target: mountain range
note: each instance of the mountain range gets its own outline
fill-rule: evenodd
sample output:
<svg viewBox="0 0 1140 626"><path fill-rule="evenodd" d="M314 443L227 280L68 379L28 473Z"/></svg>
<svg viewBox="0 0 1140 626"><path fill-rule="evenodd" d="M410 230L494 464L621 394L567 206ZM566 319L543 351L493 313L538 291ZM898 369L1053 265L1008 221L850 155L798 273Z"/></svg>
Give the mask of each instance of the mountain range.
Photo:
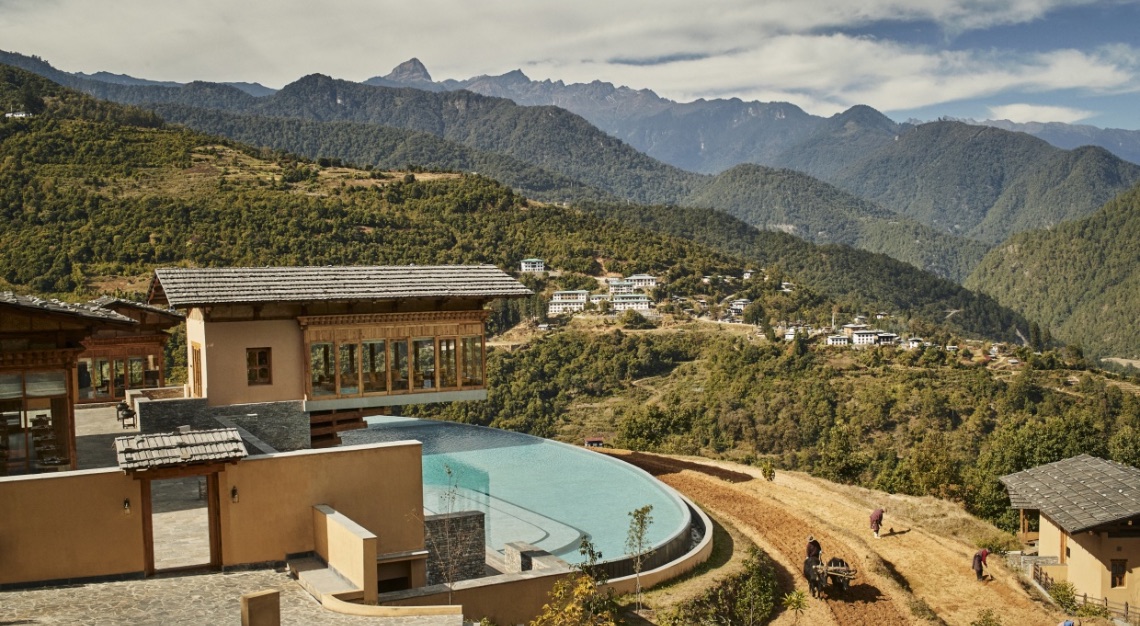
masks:
<svg viewBox="0 0 1140 626"><path fill-rule="evenodd" d="M890 258L842 246L818 247L785 233L759 231L717 210L629 204L584 204L580 209L533 203L484 176L457 175L394 178L388 173L303 162L283 152L265 151L163 123L154 113L94 99L18 69L0 65L0 106L10 107L35 97L44 104L37 116L0 121L0 283L47 293L86 290L120 276L145 276L156 264L226 265L384 263L489 263L508 268L525 256L538 255L562 270L596 275L604 269L626 273L648 271L669 278L670 288L704 290L703 274L740 275L746 267L770 267L798 283L799 295L781 300L828 314L833 310L891 310L974 335L1009 339L1028 322L989 298ZM945 321L947 309L961 312Z"/></svg>
<svg viewBox="0 0 1140 626"><path fill-rule="evenodd" d="M156 110L166 119L263 146L365 165L392 167L394 158L421 167L484 172L542 200L612 205L614 200L671 207L712 208L729 213L756 227L790 233L816 243L851 245L889 255L945 277L965 281L988 249L1017 233L1083 219L1140 181L1140 168L1096 147L1062 150L1028 134L946 120L924 124L898 124L867 106L807 124L811 117L796 109L754 109L740 133L764 137L773 128L783 128L774 140L754 140L786 168L738 163L714 176L669 165L651 157L559 106L522 106L510 100L476 94L464 85L433 82L421 64L409 63L367 85L311 74L270 95L254 96L233 86L197 82L180 86L111 83L60 72L38 59L21 58L36 71L94 96ZM654 94L594 83L593 89L622 97L591 99L575 86L560 85L567 100L604 101L612 120L626 114L620 103L645 102L644 116L676 116L678 110ZM1075 330L1057 330L1056 338L1107 347L1107 342L1082 342ZM515 84L542 91L520 73L510 77ZM977 278L968 284L997 290L988 280ZM1064 315L1051 315L1049 324L1064 328ZM714 101L705 112L732 105L732 101ZM753 119L765 117L789 124L763 124ZM480 77L502 87L504 77ZM1041 311L1018 301L1019 311Z"/></svg>

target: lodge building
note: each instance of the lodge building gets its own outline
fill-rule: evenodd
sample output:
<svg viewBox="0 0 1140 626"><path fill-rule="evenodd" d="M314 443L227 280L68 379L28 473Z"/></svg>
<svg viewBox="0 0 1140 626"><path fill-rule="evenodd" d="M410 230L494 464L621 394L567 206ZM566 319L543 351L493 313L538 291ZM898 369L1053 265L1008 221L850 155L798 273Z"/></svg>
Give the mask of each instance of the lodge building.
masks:
<svg viewBox="0 0 1140 626"><path fill-rule="evenodd" d="M337 444L339 430L364 426L363 417L388 411L390 407L412 404L485 399L485 304L493 299L526 297L533 293L497 267L485 266L382 266L222 268L158 268L149 291L149 304L185 310L188 348L188 398L203 401L208 408L261 405L279 420L308 425L308 441L300 444L296 431L288 441L270 442L281 449ZM236 421L256 410L232 412ZM154 416L158 401L145 408ZM147 425L146 415L140 407L140 420Z"/></svg>

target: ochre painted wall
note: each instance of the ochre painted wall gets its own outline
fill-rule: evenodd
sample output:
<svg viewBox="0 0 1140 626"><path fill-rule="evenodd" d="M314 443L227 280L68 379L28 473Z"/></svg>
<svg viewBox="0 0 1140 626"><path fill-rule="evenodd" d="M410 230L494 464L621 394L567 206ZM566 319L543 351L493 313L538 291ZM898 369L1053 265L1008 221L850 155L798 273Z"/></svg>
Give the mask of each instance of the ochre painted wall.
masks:
<svg viewBox="0 0 1140 626"><path fill-rule="evenodd" d="M1128 602L1130 606L1140 606L1140 538L1109 537L1107 533L1091 533L1085 532L1074 535L1070 540L1072 558L1069 568L1069 579L1077 589L1078 594L1084 593L1118 603ZM1115 559L1125 559L1132 572L1126 572L1124 587L1111 588L1110 562Z"/></svg>
<svg viewBox="0 0 1140 626"><path fill-rule="evenodd" d="M421 448L419 442L397 442L294 452L249 458L228 467L220 475L222 546L222 565L279 561L289 554L315 550L312 505L326 504L378 536L379 554L424 549ZM238 502L232 502L230 495L233 486L238 487Z"/></svg>
<svg viewBox="0 0 1140 626"><path fill-rule="evenodd" d="M205 393L210 406L293 400L302 400L304 393L304 371L303 337L299 326L295 320L269 320L237 322L211 322L205 327L203 349ZM246 355L247 348L271 348L272 384L248 385ZM191 325L188 321L188 334Z"/></svg>
<svg viewBox="0 0 1140 626"><path fill-rule="evenodd" d="M144 570L143 522L140 483L116 468L23 477L0 477L0 584L140 573ZM131 506L129 514L124 510L124 502L129 498Z"/></svg>
<svg viewBox="0 0 1140 626"><path fill-rule="evenodd" d="M1064 556L1061 549L1062 541L1061 535L1063 531L1048 518L1044 515L1040 515L1038 550L1041 557L1058 557L1060 562L1064 562Z"/></svg>

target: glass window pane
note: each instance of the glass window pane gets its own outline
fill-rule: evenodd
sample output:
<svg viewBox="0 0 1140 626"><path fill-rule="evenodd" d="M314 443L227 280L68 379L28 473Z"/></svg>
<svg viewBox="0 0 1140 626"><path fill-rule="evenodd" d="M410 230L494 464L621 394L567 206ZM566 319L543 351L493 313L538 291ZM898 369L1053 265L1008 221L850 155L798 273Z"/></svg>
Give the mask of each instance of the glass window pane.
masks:
<svg viewBox="0 0 1140 626"><path fill-rule="evenodd" d="M339 385L339 393L342 395L358 395L360 391L359 371L358 360L358 344L339 344L339 364L340 370Z"/></svg>
<svg viewBox="0 0 1140 626"><path fill-rule="evenodd" d="M5 399L22 398L23 394L22 375L18 373L14 374L0 374L0 399Z"/></svg>
<svg viewBox="0 0 1140 626"><path fill-rule="evenodd" d="M33 397L65 396L67 392L66 383L67 372L62 371L54 371L50 372L26 372L26 396Z"/></svg>
<svg viewBox="0 0 1140 626"><path fill-rule="evenodd" d="M405 339L393 343L393 378L392 387L394 391L404 391L409 389L409 366L408 343Z"/></svg>
<svg viewBox="0 0 1140 626"><path fill-rule="evenodd" d="M378 393L388 391L386 345L384 341L379 341L367 341L362 344L362 362L363 392L368 393Z"/></svg>
<svg viewBox="0 0 1140 626"><path fill-rule="evenodd" d="M335 358L333 354L333 345L329 343L313 343L311 347L310 361L311 389L313 397L335 395Z"/></svg>
<svg viewBox="0 0 1140 626"><path fill-rule="evenodd" d="M141 357L131 357L128 362L128 388L140 388L144 386L145 359Z"/></svg>
<svg viewBox="0 0 1140 626"><path fill-rule="evenodd" d="M453 388L458 386L457 371L457 341L453 338L442 338L439 340L440 360L439 364L440 376L440 386L443 388Z"/></svg>
<svg viewBox="0 0 1140 626"><path fill-rule="evenodd" d="M435 355L435 343L433 338L413 339L413 348L415 352L414 375L414 389L429 389L435 387L436 360Z"/></svg>
<svg viewBox="0 0 1140 626"><path fill-rule="evenodd" d="M483 353L482 338L478 336L462 338L463 360L462 382L464 386L483 386Z"/></svg>
<svg viewBox="0 0 1140 626"><path fill-rule="evenodd" d="M78 399L90 399L94 398L93 373L93 360L88 358L86 359L79 359L77 367L78 389Z"/></svg>
<svg viewBox="0 0 1140 626"><path fill-rule="evenodd" d="M95 358L92 373L92 383L95 398L106 398L110 397L110 381L111 377L110 372L111 363L108 359Z"/></svg>
<svg viewBox="0 0 1140 626"><path fill-rule="evenodd" d="M115 359L113 362L113 398L124 398L125 376L125 362L121 359Z"/></svg>

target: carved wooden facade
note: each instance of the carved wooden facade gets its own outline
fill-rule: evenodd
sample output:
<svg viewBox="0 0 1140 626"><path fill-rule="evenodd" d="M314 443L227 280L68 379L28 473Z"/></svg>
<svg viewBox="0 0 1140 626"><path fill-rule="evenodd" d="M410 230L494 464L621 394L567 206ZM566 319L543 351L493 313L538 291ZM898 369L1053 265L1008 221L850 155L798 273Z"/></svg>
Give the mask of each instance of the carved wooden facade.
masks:
<svg viewBox="0 0 1140 626"><path fill-rule="evenodd" d="M0 295L0 475L23 474L73 469L77 467L73 405L78 395L77 361L83 347L81 342L98 330L109 328L129 329L137 323L116 313L53 301L4 293Z"/></svg>

